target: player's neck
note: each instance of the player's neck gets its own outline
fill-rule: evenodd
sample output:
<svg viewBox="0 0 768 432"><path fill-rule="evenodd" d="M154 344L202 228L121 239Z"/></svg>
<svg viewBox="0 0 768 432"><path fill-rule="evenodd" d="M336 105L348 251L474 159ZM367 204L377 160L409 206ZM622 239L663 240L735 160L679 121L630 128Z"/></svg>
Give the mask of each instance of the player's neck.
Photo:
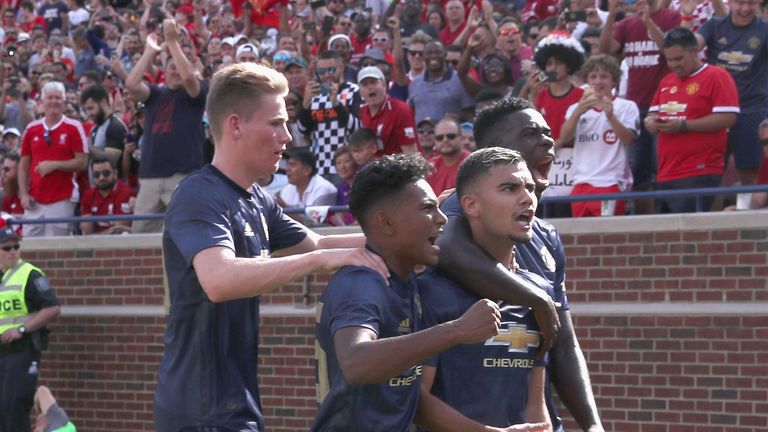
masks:
<svg viewBox="0 0 768 432"><path fill-rule="evenodd" d="M472 235L477 244L506 268L514 268L515 263L514 242L510 239L488 233L481 230L472 229Z"/></svg>

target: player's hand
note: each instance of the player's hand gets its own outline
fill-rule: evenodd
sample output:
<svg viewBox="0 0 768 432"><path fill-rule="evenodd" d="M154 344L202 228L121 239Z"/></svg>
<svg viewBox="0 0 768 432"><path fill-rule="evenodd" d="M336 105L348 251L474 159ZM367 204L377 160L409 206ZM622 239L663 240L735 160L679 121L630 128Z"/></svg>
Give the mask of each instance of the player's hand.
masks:
<svg viewBox="0 0 768 432"><path fill-rule="evenodd" d="M57 169L56 161L42 161L35 167L35 171L43 177L44 177Z"/></svg>
<svg viewBox="0 0 768 432"><path fill-rule="evenodd" d="M465 344L480 343L498 334L498 330L500 325L500 312L497 304L487 299L482 299L473 304L462 316L451 322L458 333L460 342Z"/></svg>
<svg viewBox="0 0 768 432"><path fill-rule="evenodd" d="M371 268L381 275L386 280L390 277L389 271L383 259L378 255L365 248L336 248L332 249L322 249L314 252L322 255L322 270L326 272L333 272L344 266L363 266Z"/></svg>
<svg viewBox="0 0 768 432"><path fill-rule="evenodd" d="M544 356L549 349L553 346L558 332L560 328L560 322L555 303L552 298L545 294L541 296L543 303L532 310L541 334L541 343L536 353L536 358L540 358Z"/></svg>
<svg viewBox="0 0 768 432"><path fill-rule="evenodd" d="M15 327L6 330L0 337L0 341L4 344L8 344L13 342L19 339L21 339L22 335L18 330L19 329Z"/></svg>

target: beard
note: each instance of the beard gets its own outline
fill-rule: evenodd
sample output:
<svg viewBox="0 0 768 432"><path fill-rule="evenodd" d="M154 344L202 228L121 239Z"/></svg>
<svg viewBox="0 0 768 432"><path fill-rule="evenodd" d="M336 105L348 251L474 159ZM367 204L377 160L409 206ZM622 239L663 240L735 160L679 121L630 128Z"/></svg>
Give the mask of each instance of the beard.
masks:
<svg viewBox="0 0 768 432"><path fill-rule="evenodd" d="M116 180L112 180L112 181L104 183L101 183L96 185L97 189L101 190L102 191L106 191L111 190L114 186L116 182Z"/></svg>

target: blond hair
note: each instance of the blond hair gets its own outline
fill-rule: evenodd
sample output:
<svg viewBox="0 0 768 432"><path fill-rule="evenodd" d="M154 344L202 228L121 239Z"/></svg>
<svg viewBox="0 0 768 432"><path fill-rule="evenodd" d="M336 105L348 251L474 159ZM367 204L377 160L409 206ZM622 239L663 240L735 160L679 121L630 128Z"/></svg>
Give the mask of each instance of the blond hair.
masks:
<svg viewBox="0 0 768 432"><path fill-rule="evenodd" d="M288 84L286 79L282 74L271 68L253 63L247 62L229 65L216 72L213 76L207 98L206 106L210 128L214 138L218 141L222 136L224 120L233 113L247 119L252 115L263 95L280 95L285 96L288 92Z"/></svg>

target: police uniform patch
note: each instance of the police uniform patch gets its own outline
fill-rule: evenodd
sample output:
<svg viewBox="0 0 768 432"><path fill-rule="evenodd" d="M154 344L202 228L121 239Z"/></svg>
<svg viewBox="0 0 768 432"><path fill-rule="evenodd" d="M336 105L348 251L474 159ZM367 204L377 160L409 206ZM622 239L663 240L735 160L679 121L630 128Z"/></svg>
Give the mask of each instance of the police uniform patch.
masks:
<svg viewBox="0 0 768 432"><path fill-rule="evenodd" d="M38 277L34 282L34 283L37 288L39 292L46 292L50 290L51 288L48 280L47 277Z"/></svg>
<svg viewBox="0 0 768 432"><path fill-rule="evenodd" d="M554 258L548 249L544 244L539 252L543 262L548 270L551 272L555 272L556 268L556 264Z"/></svg>

